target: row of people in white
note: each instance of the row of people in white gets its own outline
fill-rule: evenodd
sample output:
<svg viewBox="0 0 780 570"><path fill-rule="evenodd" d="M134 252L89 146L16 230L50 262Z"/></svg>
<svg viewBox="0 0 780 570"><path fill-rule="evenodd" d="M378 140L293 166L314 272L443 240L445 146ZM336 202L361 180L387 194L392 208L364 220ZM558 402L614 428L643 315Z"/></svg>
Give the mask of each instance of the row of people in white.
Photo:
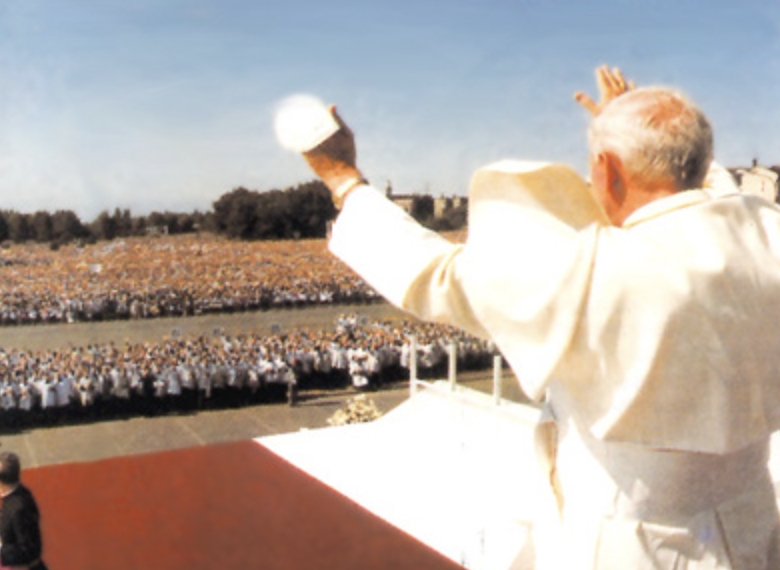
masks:
<svg viewBox="0 0 780 570"><path fill-rule="evenodd" d="M477 360L487 361L492 349L488 344L450 327L413 323L372 322L360 325L355 322L346 329L334 333L297 330L285 335L246 335L208 339L169 339L160 344L126 345L122 351L112 344L44 353L0 352L0 409L6 412L13 410L29 411L36 409L48 410L75 406L88 408L98 403L135 399L160 400L167 398L175 403L185 395L196 393L201 400L211 398L214 392L230 389L256 396L266 385L311 385L349 379L354 386L364 388L380 381L407 376L410 363L410 336L417 337L418 365L422 372L446 364L447 347L452 343L456 344L461 366L470 367Z"/></svg>

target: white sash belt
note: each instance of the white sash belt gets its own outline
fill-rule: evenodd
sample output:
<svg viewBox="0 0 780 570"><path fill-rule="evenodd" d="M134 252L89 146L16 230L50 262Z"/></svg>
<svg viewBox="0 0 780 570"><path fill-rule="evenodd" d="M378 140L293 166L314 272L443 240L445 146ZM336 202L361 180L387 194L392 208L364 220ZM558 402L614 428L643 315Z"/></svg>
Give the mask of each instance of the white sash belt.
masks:
<svg viewBox="0 0 780 570"><path fill-rule="evenodd" d="M769 451L769 439L761 440L733 453L723 455L649 449L629 444L604 442L578 433L570 426L570 430L560 439L556 461L564 503L571 501L582 503L601 511L602 515L635 519L666 524L682 524L700 512L715 508L720 504L770 480L768 465Z"/></svg>
<svg viewBox="0 0 780 570"><path fill-rule="evenodd" d="M780 526L774 490L768 466L769 439L762 439L728 455L653 449L633 444L602 441L579 429L567 409L559 404L554 413L546 414L537 429L536 440L542 467L558 500L560 518L535 520L534 537L538 569L600 570L618 568L664 568L766 570L780 568Z"/></svg>
<svg viewBox="0 0 780 570"><path fill-rule="evenodd" d="M681 523L706 510L710 510L770 479L768 467L769 441L760 441L738 451L724 455L669 451L647 451L624 453L609 453L605 459L605 469L612 474L619 491L614 501L615 515L624 517L668 524Z"/></svg>

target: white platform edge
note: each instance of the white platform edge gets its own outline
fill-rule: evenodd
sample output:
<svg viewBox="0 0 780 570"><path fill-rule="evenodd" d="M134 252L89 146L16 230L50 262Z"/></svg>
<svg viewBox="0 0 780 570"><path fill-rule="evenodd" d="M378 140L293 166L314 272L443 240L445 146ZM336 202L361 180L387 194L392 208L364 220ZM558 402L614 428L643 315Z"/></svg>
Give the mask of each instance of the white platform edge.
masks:
<svg viewBox="0 0 780 570"><path fill-rule="evenodd" d="M495 407L491 396L460 386L452 393L447 383L442 381L422 390L378 420L368 423L303 431L259 438L255 441L383 519L466 568L477 570L507 570L525 545L533 511L544 493L533 447L533 429L539 413L535 408L503 400ZM780 495L780 435L773 436L770 469Z"/></svg>

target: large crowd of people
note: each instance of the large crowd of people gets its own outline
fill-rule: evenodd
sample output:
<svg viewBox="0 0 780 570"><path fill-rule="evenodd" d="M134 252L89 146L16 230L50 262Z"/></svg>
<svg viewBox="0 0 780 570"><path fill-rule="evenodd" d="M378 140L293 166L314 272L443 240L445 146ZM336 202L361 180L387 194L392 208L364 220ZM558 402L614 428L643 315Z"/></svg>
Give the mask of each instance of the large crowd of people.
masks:
<svg viewBox="0 0 780 570"><path fill-rule="evenodd" d="M171 411L242 405L277 397L294 399L297 390L338 385L367 389L409 376L411 337L416 338L419 376L446 373L448 346L456 346L459 369L486 367L492 360L492 346L451 327L408 321L366 321L355 314L341 315L332 331L296 329L286 334L259 335L250 333L233 336L218 335L192 338L171 338L156 342L116 344L111 343L44 351L0 350L0 425L7 428L54 423L66 418L101 418L122 415L167 413Z"/></svg>
<svg viewBox="0 0 780 570"><path fill-rule="evenodd" d="M298 390L321 386L352 385L363 390L409 375L410 337L417 338L419 374L443 374L446 370L447 345L457 343L460 367L473 368L490 361L491 347L453 328L408 321L367 322L353 313L341 316L331 331L294 330L285 334L260 335L253 332L229 337L216 329L214 335L119 345L112 343L38 351L0 348L0 425L7 427L56 423L62 418L94 418L241 405L277 398L294 399ZM246 242L229 240L208 234L123 239L88 245L70 244L55 250L40 244L13 245L0 250L0 325L12 325L181 316L325 304L351 304L377 301L378 295L352 271L328 252L325 240Z"/></svg>
<svg viewBox="0 0 780 570"><path fill-rule="evenodd" d="M207 234L131 238L80 246L74 243L54 250L42 244L13 245L0 251L0 325L111 320L195 315L213 312L227 312L311 305L371 302L378 299L376 292L345 265L328 252L326 240L271 241L241 242Z"/></svg>

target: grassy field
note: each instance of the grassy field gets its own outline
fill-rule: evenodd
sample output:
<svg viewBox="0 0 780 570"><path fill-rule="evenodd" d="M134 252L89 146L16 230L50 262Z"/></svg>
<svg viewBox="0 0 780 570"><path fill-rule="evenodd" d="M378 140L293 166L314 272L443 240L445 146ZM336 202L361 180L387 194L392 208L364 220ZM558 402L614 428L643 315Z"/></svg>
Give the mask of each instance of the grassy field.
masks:
<svg viewBox="0 0 780 570"><path fill-rule="evenodd" d="M373 319L389 319L394 320L408 318L405 314L384 302L362 305L330 306L223 314L215 314L193 317L149 319L127 321L0 327L0 348L13 348L29 350L53 349L70 346L85 346L90 344L114 342L118 343L154 341L177 334L188 336L211 335L219 329L229 334L253 331L267 334L277 329L281 331L307 327L313 330L332 330L340 313L353 313Z"/></svg>

